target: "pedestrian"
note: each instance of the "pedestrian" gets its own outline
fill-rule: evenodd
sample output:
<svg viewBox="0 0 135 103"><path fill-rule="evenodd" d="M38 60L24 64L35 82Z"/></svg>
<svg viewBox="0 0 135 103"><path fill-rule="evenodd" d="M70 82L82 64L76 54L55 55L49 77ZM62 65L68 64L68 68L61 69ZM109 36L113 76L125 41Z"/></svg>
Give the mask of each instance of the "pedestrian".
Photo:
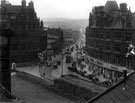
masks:
<svg viewBox="0 0 135 103"><path fill-rule="evenodd" d="M43 74L43 78L45 78L45 71Z"/></svg>
<svg viewBox="0 0 135 103"><path fill-rule="evenodd" d="M15 71L16 71L16 63L13 62L12 64L12 68L11 69Z"/></svg>
<svg viewBox="0 0 135 103"><path fill-rule="evenodd" d="M35 63L33 62L32 61L31 68L34 68Z"/></svg>
<svg viewBox="0 0 135 103"><path fill-rule="evenodd" d="M40 61L39 64L39 71L41 74L42 65Z"/></svg>
<svg viewBox="0 0 135 103"><path fill-rule="evenodd" d="M41 69L42 69L43 63L44 62L40 62Z"/></svg>

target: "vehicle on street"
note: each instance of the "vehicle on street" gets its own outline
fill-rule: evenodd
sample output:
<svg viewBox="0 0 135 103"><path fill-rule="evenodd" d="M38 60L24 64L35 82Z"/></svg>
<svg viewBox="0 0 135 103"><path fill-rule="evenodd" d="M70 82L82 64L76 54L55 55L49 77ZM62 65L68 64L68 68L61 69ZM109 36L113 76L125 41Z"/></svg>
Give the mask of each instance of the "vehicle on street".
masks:
<svg viewBox="0 0 135 103"><path fill-rule="evenodd" d="M68 55L66 57L66 63L71 63L71 57L72 56Z"/></svg>

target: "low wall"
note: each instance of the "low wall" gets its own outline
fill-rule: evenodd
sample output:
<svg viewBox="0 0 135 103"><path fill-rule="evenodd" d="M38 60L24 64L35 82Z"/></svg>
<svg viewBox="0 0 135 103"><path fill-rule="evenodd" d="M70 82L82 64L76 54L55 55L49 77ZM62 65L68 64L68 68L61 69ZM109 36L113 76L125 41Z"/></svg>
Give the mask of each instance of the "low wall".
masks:
<svg viewBox="0 0 135 103"><path fill-rule="evenodd" d="M33 65L33 62L28 62L24 63L18 63L16 64L17 68L22 67L27 67ZM38 65L38 62L34 62L34 65Z"/></svg>
<svg viewBox="0 0 135 103"><path fill-rule="evenodd" d="M99 94L95 92L93 92L90 90L84 87L82 87L74 83L69 83L71 82L66 81L63 79L57 79L55 80L54 81L54 86L58 89L64 93L66 93L70 95L71 96L78 98L83 101L85 102L90 99L96 96L97 95Z"/></svg>
<svg viewBox="0 0 135 103"><path fill-rule="evenodd" d="M68 94L65 94L65 92L63 92L58 89L54 86L54 81L51 81L37 77L27 73L18 71L17 75L14 75L29 82L33 83L35 85L39 86L52 92L56 94L66 98L72 101L78 101L74 103L84 103L79 101L82 101L80 100L79 99Z"/></svg>

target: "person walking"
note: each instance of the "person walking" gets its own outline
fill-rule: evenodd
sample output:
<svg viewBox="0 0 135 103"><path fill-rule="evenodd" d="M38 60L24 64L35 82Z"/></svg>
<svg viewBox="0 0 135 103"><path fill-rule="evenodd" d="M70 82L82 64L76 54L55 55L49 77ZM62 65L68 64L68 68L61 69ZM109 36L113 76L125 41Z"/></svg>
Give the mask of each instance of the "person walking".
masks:
<svg viewBox="0 0 135 103"><path fill-rule="evenodd" d="M12 70L16 71L16 63L14 61L12 64L12 69L11 67Z"/></svg>
<svg viewBox="0 0 135 103"><path fill-rule="evenodd" d="M31 64L31 68L34 68L35 64L33 61Z"/></svg>
<svg viewBox="0 0 135 103"><path fill-rule="evenodd" d="M41 71L42 68L43 56L41 53L38 53L39 61L39 72L42 78L42 69Z"/></svg>

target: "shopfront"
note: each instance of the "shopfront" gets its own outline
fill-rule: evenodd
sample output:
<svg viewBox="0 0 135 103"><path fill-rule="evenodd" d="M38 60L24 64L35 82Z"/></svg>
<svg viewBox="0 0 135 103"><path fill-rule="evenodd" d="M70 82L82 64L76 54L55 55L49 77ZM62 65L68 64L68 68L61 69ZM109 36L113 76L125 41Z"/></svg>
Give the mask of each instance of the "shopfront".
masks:
<svg viewBox="0 0 135 103"><path fill-rule="evenodd" d="M105 63L96 59L90 57L89 59L88 57L89 63L89 71L93 73L94 75L98 76L102 76L103 77L108 81L117 81L121 76L122 78L123 72L123 70L127 70L129 75L130 73L134 72L133 71L126 68L127 67L122 67L107 63Z"/></svg>

